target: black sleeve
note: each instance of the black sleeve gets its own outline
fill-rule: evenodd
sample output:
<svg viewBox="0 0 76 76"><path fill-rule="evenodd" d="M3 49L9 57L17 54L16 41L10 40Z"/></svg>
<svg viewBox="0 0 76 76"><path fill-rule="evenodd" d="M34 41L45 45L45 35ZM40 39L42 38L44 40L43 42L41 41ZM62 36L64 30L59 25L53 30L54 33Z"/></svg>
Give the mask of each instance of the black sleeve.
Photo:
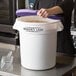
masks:
<svg viewBox="0 0 76 76"><path fill-rule="evenodd" d="M73 4L73 0L64 0L63 2L58 5L59 6L60 6L64 13L64 14L68 14L72 12L74 3Z"/></svg>

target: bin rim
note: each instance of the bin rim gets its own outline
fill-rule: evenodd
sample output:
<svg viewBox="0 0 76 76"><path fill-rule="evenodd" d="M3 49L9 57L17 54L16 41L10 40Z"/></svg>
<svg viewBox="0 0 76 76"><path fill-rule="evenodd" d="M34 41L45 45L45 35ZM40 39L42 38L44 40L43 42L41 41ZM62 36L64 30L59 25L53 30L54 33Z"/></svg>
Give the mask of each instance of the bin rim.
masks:
<svg viewBox="0 0 76 76"><path fill-rule="evenodd" d="M14 29L18 29L18 28L20 29L24 27L35 27L38 26L38 27L46 27L49 28L49 25L51 24L51 27L53 27L53 26L56 27L57 31L62 31L63 30L63 25L62 22L60 20L56 20L56 19L49 19L49 18L44 18L39 16L23 16L23 17L18 17L18 18L17 17L15 23L13 27ZM39 20L39 21L43 21L43 22L29 22L29 21L33 19L33 20L37 20L38 21ZM29 20L28 22L27 19ZM26 19L25 21L24 19ZM48 21L46 22L46 21ZM29 19L30 19L30 20ZM44 22L45 21L45 22ZM20 25L20 26L19 26ZM54 25L55 25L55 26Z"/></svg>
<svg viewBox="0 0 76 76"><path fill-rule="evenodd" d="M32 23L37 24L47 24L51 23L52 24L60 22L60 20L58 19L46 18L44 18L39 16L33 15L35 16L23 16L16 18L16 21L19 21L23 23L27 23L31 24L29 23L34 24ZM20 20L24 18L29 18L29 17L33 18L32 17L35 19L34 17L41 18L43 20L41 21L46 21L44 22L34 22L26 21ZM39 19L39 21L40 21L40 20ZM52 21L51 22L51 20L52 20Z"/></svg>

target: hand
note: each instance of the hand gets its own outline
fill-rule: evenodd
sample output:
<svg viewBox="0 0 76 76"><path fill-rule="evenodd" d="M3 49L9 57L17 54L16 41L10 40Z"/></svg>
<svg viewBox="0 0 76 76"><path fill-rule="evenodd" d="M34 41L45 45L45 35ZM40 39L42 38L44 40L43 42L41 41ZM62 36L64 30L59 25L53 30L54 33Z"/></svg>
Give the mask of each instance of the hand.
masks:
<svg viewBox="0 0 76 76"><path fill-rule="evenodd" d="M48 9L47 9L41 8L43 9L40 9L37 13L38 16L45 17L45 18L49 16L49 12Z"/></svg>

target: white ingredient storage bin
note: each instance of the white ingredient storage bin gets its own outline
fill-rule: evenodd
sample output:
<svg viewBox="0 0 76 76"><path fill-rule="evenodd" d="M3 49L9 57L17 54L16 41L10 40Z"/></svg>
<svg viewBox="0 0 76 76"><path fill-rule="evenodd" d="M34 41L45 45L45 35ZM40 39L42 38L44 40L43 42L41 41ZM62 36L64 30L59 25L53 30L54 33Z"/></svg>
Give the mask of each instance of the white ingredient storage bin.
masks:
<svg viewBox="0 0 76 76"><path fill-rule="evenodd" d="M57 38L57 31L61 31L63 28L63 26L61 22L60 21L60 20L51 19L47 18L43 18L38 16L22 16L24 17L19 17L17 18L13 27L15 29L19 31L20 41L20 49L21 61L21 65L26 68L28 69L37 70L45 70L51 68L53 68L55 66L56 62L56 54Z"/></svg>

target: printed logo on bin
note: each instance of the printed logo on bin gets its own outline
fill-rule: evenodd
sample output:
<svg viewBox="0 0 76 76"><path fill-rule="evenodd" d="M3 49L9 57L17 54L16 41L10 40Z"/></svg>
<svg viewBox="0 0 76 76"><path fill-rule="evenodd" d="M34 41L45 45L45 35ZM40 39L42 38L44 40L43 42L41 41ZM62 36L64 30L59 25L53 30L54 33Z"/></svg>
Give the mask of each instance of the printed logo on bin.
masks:
<svg viewBox="0 0 76 76"><path fill-rule="evenodd" d="M22 29L26 30L28 32L39 32L43 31L43 29L39 27L26 27Z"/></svg>

